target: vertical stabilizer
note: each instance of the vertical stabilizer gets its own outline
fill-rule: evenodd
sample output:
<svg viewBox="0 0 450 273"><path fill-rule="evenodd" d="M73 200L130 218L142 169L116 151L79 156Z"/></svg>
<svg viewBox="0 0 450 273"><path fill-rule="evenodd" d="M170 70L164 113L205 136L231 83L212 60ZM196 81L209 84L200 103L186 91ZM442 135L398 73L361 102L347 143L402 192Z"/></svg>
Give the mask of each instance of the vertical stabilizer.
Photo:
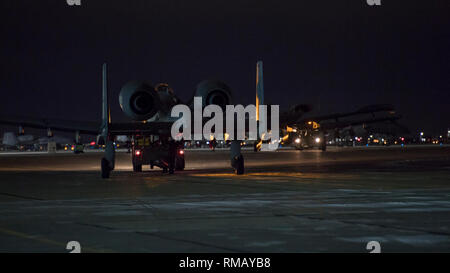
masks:
<svg viewBox="0 0 450 273"><path fill-rule="evenodd" d="M258 61L256 67L256 118L258 122L259 120L259 105L264 105L264 93L263 74L263 63L262 61Z"/></svg>
<svg viewBox="0 0 450 273"><path fill-rule="evenodd" d="M104 63L102 69L102 125L101 132L102 136L107 136L108 134L109 125L111 122L110 110L108 98L107 79L107 65L108 64Z"/></svg>

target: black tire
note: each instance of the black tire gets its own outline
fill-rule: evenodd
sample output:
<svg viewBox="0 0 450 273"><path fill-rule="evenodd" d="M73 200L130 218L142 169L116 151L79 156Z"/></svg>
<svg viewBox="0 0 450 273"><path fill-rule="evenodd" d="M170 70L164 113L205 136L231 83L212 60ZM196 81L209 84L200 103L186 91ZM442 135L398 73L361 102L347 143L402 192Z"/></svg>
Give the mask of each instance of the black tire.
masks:
<svg viewBox="0 0 450 273"><path fill-rule="evenodd" d="M175 170L180 171L184 170L185 166L185 161L184 157L176 157L175 164Z"/></svg>
<svg viewBox="0 0 450 273"><path fill-rule="evenodd" d="M142 165L138 164L133 164L133 171L136 172L142 172Z"/></svg>
<svg viewBox="0 0 450 273"><path fill-rule="evenodd" d="M108 160L107 160L104 158L102 158L101 163L101 172L102 178L104 178L105 179L110 177L110 173L111 171L110 169Z"/></svg>
<svg viewBox="0 0 450 273"><path fill-rule="evenodd" d="M241 175L244 174L245 171L244 166L244 159L242 155L240 155L240 156L236 158L236 165L235 172L237 175Z"/></svg>

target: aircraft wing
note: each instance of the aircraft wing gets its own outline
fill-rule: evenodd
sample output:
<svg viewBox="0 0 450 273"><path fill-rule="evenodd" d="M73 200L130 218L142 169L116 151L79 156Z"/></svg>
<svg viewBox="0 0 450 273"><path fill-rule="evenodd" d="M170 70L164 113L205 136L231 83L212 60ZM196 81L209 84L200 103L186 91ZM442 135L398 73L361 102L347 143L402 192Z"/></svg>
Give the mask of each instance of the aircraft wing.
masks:
<svg viewBox="0 0 450 273"><path fill-rule="evenodd" d="M77 131L82 134L95 135L100 135L100 122L90 121L78 121L58 119L33 118L25 117L0 118L0 124L16 126L20 126L26 128L45 129L45 130L49 129L53 131L70 132L75 132ZM129 135L134 133L137 131L144 133L153 133L170 132L172 122L125 122L123 123L111 123L109 130L112 135Z"/></svg>
<svg viewBox="0 0 450 273"><path fill-rule="evenodd" d="M118 123L114 123L110 124L110 134L115 135L131 135L137 132L142 133L149 134L153 134L170 133L171 127L174 122L158 122L138 122Z"/></svg>
<svg viewBox="0 0 450 273"><path fill-rule="evenodd" d="M395 121L401 118L401 116L399 115L390 115L390 116L375 118L367 119L363 119L347 121L342 121L324 122L320 124L321 128L321 129L325 130L338 129L344 128L350 126L355 126L359 125L375 123L389 121Z"/></svg>
<svg viewBox="0 0 450 273"><path fill-rule="evenodd" d="M300 123L309 121L309 120L317 122L319 122L327 120L333 120L337 121L342 118L367 114L374 114L379 112L383 112L392 113L395 111L393 105L387 104L378 104L374 105L369 105L352 112L341 113L337 113L326 115L310 117L304 119L299 121Z"/></svg>
<svg viewBox="0 0 450 273"><path fill-rule="evenodd" d="M74 132L78 131L83 134L97 135L99 132L100 122L84 121L79 121L56 119L39 118L21 117L10 117L6 118L0 117L0 124L16 126L39 129L50 129L55 131L68 132Z"/></svg>

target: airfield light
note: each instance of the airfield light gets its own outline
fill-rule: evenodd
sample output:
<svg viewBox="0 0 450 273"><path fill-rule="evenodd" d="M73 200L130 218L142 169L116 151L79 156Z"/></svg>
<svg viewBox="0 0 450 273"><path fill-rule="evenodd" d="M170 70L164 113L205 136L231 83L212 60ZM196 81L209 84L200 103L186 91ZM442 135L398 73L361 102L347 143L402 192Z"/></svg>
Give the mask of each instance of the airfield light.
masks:
<svg viewBox="0 0 450 273"><path fill-rule="evenodd" d="M425 134L422 132L420 132L420 136L423 136Z"/></svg>
<svg viewBox="0 0 450 273"><path fill-rule="evenodd" d="M403 137L401 137L401 141L404 141L406 139Z"/></svg>
<svg viewBox="0 0 450 273"><path fill-rule="evenodd" d="M184 150L180 150L179 153L181 155L185 154L184 153Z"/></svg>
<svg viewBox="0 0 450 273"><path fill-rule="evenodd" d="M300 143L300 138L296 138L295 141L295 143Z"/></svg>
<svg viewBox="0 0 450 273"><path fill-rule="evenodd" d="M316 143L319 143L321 140L318 136L315 140Z"/></svg>

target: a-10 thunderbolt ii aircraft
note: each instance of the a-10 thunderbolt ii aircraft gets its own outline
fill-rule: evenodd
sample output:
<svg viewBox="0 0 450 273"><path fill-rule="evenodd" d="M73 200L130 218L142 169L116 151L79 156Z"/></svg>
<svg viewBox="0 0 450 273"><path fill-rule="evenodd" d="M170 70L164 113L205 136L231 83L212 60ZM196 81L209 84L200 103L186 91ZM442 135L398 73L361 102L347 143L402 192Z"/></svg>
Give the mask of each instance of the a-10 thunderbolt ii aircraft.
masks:
<svg viewBox="0 0 450 273"><path fill-rule="evenodd" d="M403 127L396 121L402 117L395 113L394 106L387 104L377 104L366 106L352 112L328 114L327 115L304 117L294 123L290 123L283 127L284 139L285 144L290 143L297 149L301 150L311 148L318 148L324 151L326 150L327 138L334 140L338 139L340 135L340 131L347 128L351 130L354 126L361 126L364 128L371 124L392 124L398 127Z"/></svg>
<svg viewBox="0 0 450 273"><path fill-rule="evenodd" d="M118 100L122 110L132 121L124 123L115 123L111 117L108 92L107 65L103 63L102 74L102 113L101 122L68 121L36 118L24 119L0 118L0 123L19 126L69 132L75 132L75 139L79 139L80 134L96 135L98 145L105 145L105 151L101 163L102 178L108 178L115 165L115 155L114 140L116 136L128 135L131 139L133 172L141 172L143 164L162 168L164 172L172 173L176 170L184 170L184 162L183 139L176 141L171 138L171 127L178 118L171 117L171 109L182 102L167 84L161 83L154 86L147 82L133 81L126 83L121 89ZM218 80L205 80L198 84L193 97L201 97L203 108L211 104L219 105L223 110L226 105L233 105L233 99L232 92L228 85ZM244 159L241 153L241 140L231 140L230 151L231 165L236 174L244 174ZM260 60L257 64L257 72L256 109L264 102L262 62ZM284 123L297 120L303 113L300 107L295 107L282 114L284 120L279 121ZM187 103L192 107L194 103ZM246 117L247 122L250 117Z"/></svg>
<svg viewBox="0 0 450 273"><path fill-rule="evenodd" d="M132 121L124 123L117 123L111 118L108 92L107 65L103 63L102 74L102 113L101 122L68 121L45 119L8 119L0 118L0 123L19 126L69 132L75 132L75 139L79 139L80 134L96 135L98 145L105 145L105 151L101 163L101 173L103 178L108 178L115 165L115 152L114 141L116 137L125 135L131 138L132 158L133 171L141 173L143 165L148 165L152 168L156 166L162 168L164 172L172 173L176 170L184 170L184 160L183 139L177 141L171 138L171 127L177 121L179 117L171 117L171 109L182 102L175 94L168 84L160 83L155 86L143 81L132 81L125 84L121 89L119 96L119 103L122 110ZM217 80L205 80L198 84L193 97L201 97L202 109L211 104L217 105L224 109L226 105L233 105L234 102L231 89L224 82ZM310 111L310 106L298 104L283 112L279 113L280 132L286 133L286 128L296 125L305 112ZM231 165L236 174L244 174L244 159L241 153L241 140L231 140L230 151ZM258 61L256 67L256 120L259 121L258 105L264 105L263 66L262 61ZM255 142L259 146L263 144L261 140ZM194 108L193 103L188 103L189 107ZM267 113L266 118L270 120L270 113ZM282 138L286 140L288 133ZM246 117L247 122L251 117ZM281 141L281 138L274 141Z"/></svg>

